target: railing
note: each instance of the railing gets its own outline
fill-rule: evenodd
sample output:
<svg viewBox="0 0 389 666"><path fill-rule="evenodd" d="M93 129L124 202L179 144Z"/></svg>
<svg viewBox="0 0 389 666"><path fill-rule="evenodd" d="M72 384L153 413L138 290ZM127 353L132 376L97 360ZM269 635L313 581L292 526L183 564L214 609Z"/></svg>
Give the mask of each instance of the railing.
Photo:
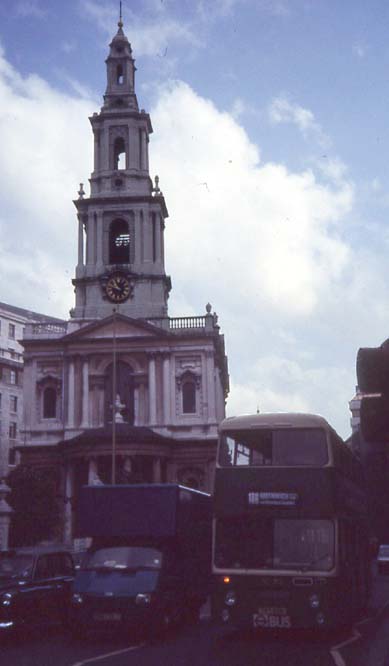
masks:
<svg viewBox="0 0 389 666"><path fill-rule="evenodd" d="M206 316L188 316L187 317L183 317L169 318L169 329L184 329L205 328L206 322Z"/></svg>
<svg viewBox="0 0 389 666"><path fill-rule="evenodd" d="M61 336L66 334L67 330L67 323L36 322L36 323L27 324L25 330L25 337L28 337L29 335L38 336Z"/></svg>

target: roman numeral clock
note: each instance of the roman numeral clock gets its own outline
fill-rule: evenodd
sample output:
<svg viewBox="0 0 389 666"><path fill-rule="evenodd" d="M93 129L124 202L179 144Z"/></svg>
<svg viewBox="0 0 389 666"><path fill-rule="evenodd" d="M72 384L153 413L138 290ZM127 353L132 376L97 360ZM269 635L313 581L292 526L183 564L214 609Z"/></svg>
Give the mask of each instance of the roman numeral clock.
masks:
<svg viewBox="0 0 389 666"><path fill-rule="evenodd" d="M100 281L104 298L114 303L122 303L133 296L134 282L129 275L121 272L116 272L111 274L103 276Z"/></svg>

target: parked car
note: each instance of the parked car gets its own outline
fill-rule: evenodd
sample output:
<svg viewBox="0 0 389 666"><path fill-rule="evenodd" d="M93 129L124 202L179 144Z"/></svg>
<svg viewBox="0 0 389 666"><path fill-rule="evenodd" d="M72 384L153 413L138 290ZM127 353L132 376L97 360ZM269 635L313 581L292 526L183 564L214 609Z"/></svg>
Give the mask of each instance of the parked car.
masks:
<svg viewBox="0 0 389 666"><path fill-rule="evenodd" d="M382 574L389 573L389 545L380 545L379 548L377 558L378 572Z"/></svg>
<svg viewBox="0 0 389 666"><path fill-rule="evenodd" d="M31 627L59 622L66 623L68 610L70 602L74 577L74 564L70 552L57 547L32 547L5 551L0 552L0 634L16 628Z"/></svg>

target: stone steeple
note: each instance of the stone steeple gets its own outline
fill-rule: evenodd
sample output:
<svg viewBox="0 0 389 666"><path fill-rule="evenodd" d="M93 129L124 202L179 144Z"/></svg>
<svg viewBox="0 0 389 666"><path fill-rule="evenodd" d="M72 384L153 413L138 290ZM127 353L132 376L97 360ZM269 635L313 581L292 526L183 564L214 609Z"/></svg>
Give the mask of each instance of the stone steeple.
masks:
<svg viewBox="0 0 389 666"><path fill-rule="evenodd" d="M78 212L79 227L78 242L78 260L75 279L76 306L70 315L78 319L93 319L108 316L114 306L123 314L137 318L163 317L167 315L167 300L171 284L164 267L164 234L165 220L168 214L164 198L158 184L154 188L149 172L148 147L152 127L150 117L143 109L139 110L135 89L135 65L130 44L123 30L123 24L120 18L117 32L110 44L110 51L106 60L107 72L107 85L101 110L90 118L94 137L94 167L90 180L90 196L86 197L82 184L79 191L79 198L74 202Z"/></svg>

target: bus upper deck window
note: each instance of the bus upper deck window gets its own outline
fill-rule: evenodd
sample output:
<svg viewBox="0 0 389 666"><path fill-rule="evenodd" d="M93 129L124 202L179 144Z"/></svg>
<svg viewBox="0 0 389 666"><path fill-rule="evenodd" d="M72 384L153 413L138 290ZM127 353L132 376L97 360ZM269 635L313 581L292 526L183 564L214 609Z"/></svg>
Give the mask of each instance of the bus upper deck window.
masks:
<svg viewBox="0 0 389 666"><path fill-rule="evenodd" d="M328 462L328 451L326 435L324 430L319 428L297 428L295 429L282 429L273 431L273 465L286 466L325 466Z"/></svg>

